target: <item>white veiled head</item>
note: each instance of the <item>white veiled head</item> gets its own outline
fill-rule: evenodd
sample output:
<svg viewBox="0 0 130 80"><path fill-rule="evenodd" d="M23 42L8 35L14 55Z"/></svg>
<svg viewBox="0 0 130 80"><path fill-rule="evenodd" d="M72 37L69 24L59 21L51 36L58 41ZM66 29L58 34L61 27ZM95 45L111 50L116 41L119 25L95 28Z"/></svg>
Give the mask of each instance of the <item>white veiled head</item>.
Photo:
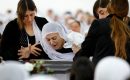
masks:
<svg viewBox="0 0 130 80"><path fill-rule="evenodd" d="M95 71L94 80L126 80L130 75L130 67L128 63L124 60L120 58L114 57L107 57L103 59L97 64Z"/></svg>
<svg viewBox="0 0 130 80"><path fill-rule="evenodd" d="M26 80L29 76L29 74L25 69L24 65L21 63L20 63L13 61L8 61L2 64L0 64L0 80Z"/></svg>
<svg viewBox="0 0 130 80"><path fill-rule="evenodd" d="M74 55L71 51L71 54L70 52L62 54L62 53L56 51L57 48L54 48L58 46L57 45L61 44L62 41L63 43L63 41L60 40L64 40L64 41L63 45L62 43L62 48L63 48L65 44L69 42L67 39L67 31L64 27L63 25L56 23L48 23L44 25L42 31L42 36L41 43L44 50L49 57L54 60L72 60ZM59 33L57 34L61 37L59 38L63 38L58 41L53 43L55 44L51 45L49 42L49 40L47 40L47 36L53 33Z"/></svg>

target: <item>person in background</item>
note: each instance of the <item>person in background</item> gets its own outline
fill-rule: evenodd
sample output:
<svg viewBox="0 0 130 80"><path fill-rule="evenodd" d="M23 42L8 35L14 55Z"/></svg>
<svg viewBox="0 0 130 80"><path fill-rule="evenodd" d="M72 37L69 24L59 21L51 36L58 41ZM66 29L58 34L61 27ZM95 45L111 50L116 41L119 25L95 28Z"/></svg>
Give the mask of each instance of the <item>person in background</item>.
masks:
<svg viewBox="0 0 130 80"><path fill-rule="evenodd" d="M25 67L22 63L14 61L5 61L4 63L0 64L0 73L1 71L0 76L0 80L25 80L29 78L29 73L25 68Z"/></svg>
<svg viewBox="0 0 130 80"><path fill-rule="evenodd" d="M126 18L128 14L129 6L128 0L111 0L108 5L107 9L109 13L109 14L106 18L102 19L95 20L92 24L90 28L87 36L86 37L84 42L82 43L81 48L79 51L77 48L77 52L74 58L74 60L81 56L85 56L89 58L91 56L93 56L93 58L92 60L95 65L103 58L107 56L114 56L119 57L129 62L130 64L130 30L128 26L127 22L125 18ZM101 1L103 0L99 0ZM123 6L120 6L121 5Z"/></svg>
<svg viewBox="0 0 130 80"><path fill-rule="evenodd" d="M108 56L110 57L106 57L104 58L100 61L99 62L96 67L95 70L94 76L94 80L127 80L128 77L130 77L130 67L128 63L124 60L120 58L116 57Z"/></svg>
<svg viewBox="0 0 130 80"><path fill-rule="evenodd" d="M42 30L42 36L41 43L44 50L50 59L55 60L68 60L72 61L74 56L74 53L73 53L71 48L69 46L71 43L68 41L67 36L67 32L65 28L61 24L55 23L49 23L45 24Z"/></svg>
<svg viewBox="0 0 130 80"><path fill-rule="evenodd" d="M17 11L17 18L11 21L7 24L2 36L1 45L1 46L0 56L2 56L4 60L11 60L28 59L49 59L47 55L44 52L40 44L39 44L41 37L41 31L44 24L48 23L48 22L45 18L39 17L36 16L37 9L35 3L34 4L33 0L21 0L18 2Z"/></svg>
<svg viewBox="0 0 130 80"><path fill-rule="evenodd" d="M73 62L70 75L70 80L93 80L94 78L94 65L93 64L88 58L84 57L81 57L79 58L75 61Z"/></svg>

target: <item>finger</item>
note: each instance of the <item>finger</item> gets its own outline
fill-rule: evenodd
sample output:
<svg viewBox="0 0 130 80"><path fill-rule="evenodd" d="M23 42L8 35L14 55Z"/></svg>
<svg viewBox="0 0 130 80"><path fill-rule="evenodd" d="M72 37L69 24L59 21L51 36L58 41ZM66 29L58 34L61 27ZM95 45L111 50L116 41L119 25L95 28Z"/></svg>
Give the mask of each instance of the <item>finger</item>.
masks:
<svg viewBox="0 0 130 80"><path fill-rule="evenodd" d="M19 56L23 54L22 53L18 53Z"/></svg>
<svg viewBox="0 0 130 80"><path fill-rule="evenodd" d="M34 46L40 45L39 44L39 43L35 43Z"/></svg>
<svg viewBox="0 0 130 80"><path fill-rule="evenodd" d="M37 56L41 54L37 51L35 50L33 50L32 53L33 55L37 55Z"/></svg>
<svg viewBox="0 0 130 80"><path fill-rule="evenodd" d="M23 51L19 50L18 50L19 53Z"/></svg>
<svg viewBox="0 0 130 80"><path fill-rule="evenodd" d="M35 47L34 50L41 51L42 51L42 49Z"/></svg>
<svg viewBox="0 0 130 80"><path fill-rule="evenodd" d="M21 49L24 49L23 45L22 47L21 45Z"/></svg>
<svg viewBox="0 0 130 80"><path fill-rule="evenodd" d="M23 59L24 57L25 56L20 56L19 59Z"/></svg>

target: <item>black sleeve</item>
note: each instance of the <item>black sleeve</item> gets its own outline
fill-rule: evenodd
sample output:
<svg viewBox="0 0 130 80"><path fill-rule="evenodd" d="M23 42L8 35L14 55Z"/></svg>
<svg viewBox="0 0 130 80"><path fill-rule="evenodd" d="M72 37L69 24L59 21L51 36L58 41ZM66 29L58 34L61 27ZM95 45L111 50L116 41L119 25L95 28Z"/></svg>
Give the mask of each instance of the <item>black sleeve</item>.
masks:
<svg viewBox="0 0 130 80"><path fill-rule="evenodd" d="M0 57L1 56L2 56L4 60L16 60L18 58L17 56L18 50L17 52L18 48L18 43L17 45L18 41L19 32L18 29L19 29L17 23L17 22L12 21L10 22L6 25L6 26L2 36L1 43Z"/></svg>
<svg viewBox="0 0 130 80"><path fill-rule="evenodd" d="M89 31L84 41L81 46L81 48L75 55L74 60L75 60L79 57L84 56L90 58L88 57L93 56L96 46L96 44L100 30L99 32L100 28L99 30L99 22L96 20L95 20L90 27Z"/></svg>

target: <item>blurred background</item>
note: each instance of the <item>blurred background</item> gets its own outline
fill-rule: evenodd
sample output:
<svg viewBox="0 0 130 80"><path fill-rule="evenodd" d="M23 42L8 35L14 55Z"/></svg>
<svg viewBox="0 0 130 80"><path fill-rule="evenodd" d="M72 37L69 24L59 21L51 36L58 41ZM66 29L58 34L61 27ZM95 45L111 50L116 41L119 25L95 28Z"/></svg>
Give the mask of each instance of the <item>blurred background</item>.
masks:
<svg viewBox="0 0 130 80"><path fill-rule="evenodd" d="M90 25L93 19L93 6L96 0L34 0L34 1L36 5L38 10L37 12L37 16L44 17L49 21L57 21L64 22L60 20L64 20L69 17L70 19L70 17L74 17L78 20L82 20L80 19L84 16L83 14L85 14L86 17L87 15L87 19L89 15L91 19L90 18L88 22ZM0 6L0 26L3 26L1 27L0 28L0 32L2 35L3 29L4 31L5 26L8 22L16 17L16 13L17 5L19 0L0 0L1 1ZM128 15L129 17L130 15L130 14ZM128 0L129 1L130 3L130 0Z"/></svg>
<svg viewBox="0 0 130 80"><path fill-rule="evenodd" d="M50 9L54 10L55 13L59 15L60 15L66 11L70 11L74 13L75 12L77 11L75 10L81 9L85 11L90 11L88 12L92 13L92 8L95 1L96 0L34 0L34 1L36 4L38 9L39 15L45 15L47 10ZM17 4L19 0L0 0L1 1L0 6L0 11L1 13L5 13L9 8L11 10L15 13L16 12Z"/></svg>

